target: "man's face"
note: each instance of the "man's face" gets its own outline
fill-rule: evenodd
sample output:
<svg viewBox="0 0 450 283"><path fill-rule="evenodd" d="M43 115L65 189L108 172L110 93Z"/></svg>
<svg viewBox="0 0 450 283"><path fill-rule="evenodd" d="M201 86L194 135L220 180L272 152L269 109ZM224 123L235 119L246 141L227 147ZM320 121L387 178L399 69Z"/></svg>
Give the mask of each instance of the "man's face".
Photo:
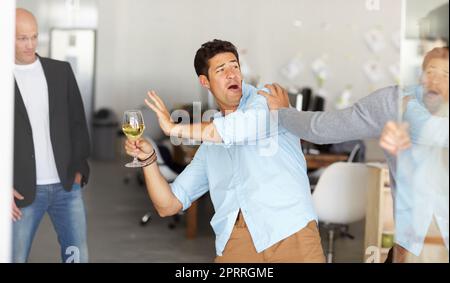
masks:
<svg viewBox="0 0 450 283"><path fill-rule="evenodd" d="M432 59L425 68L424 73L422 79L422 83L425 91L424 96L424 102L429 111L433 113L437 111L441 106L443 104L449 102L449 61L444 59Z"/></svg>
<svg viewBox="0 0 450 283"><path fill-rule="evenodd" d="M34 20L27 18L22 18L16 21L16 31L15 50L15 54L16 64L24 65L34 63L36 60L36 51L38 40L38 35L37 26Z"/></svg>
<svg viewBox="0 0 450 283"><path fill-rule="evenodd" d="M222 110L235 110L239 105L242 95L242 75L240 69L239 63L236 57L233 53L220 53L209 60L209 68L208 73L209 79L204 76L201 79L203 85L208 88L215 97L218 104Z"/></svg>

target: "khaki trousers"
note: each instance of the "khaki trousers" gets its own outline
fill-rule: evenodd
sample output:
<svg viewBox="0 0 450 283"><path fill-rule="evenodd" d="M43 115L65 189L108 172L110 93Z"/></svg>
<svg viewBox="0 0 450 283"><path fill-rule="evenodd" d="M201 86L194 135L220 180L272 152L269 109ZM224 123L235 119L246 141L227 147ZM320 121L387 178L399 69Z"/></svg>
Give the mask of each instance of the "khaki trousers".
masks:
<svg viewBox="0 0 450 283"><path fill-rule="evenodd" d="M321 240L316 222L312 221L304 228L291 236L279 242L260 253L257 253L247 226L241 213L240 212L229 240L222 255L215 258L215 263L325 263L325 258L321 244Z"/></svg>

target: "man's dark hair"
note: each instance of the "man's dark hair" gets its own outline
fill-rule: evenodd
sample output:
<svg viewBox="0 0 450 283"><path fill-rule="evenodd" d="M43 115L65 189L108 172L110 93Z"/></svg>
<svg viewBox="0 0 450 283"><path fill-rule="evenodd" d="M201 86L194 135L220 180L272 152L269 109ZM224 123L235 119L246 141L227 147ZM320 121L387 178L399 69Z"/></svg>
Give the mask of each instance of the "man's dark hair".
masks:
<svg viewBox="0 0 450 283"><path fill-rule="evenodd" d="M204 43L201 47L197 52L194 61L194 65L196 72L198 76L204 75L208 78L209 60L218 54L225 53L233 53L236 57L239 63L239 55L235 46L231 43L227 41L224 41L216 39L215 40Z"/></svg>

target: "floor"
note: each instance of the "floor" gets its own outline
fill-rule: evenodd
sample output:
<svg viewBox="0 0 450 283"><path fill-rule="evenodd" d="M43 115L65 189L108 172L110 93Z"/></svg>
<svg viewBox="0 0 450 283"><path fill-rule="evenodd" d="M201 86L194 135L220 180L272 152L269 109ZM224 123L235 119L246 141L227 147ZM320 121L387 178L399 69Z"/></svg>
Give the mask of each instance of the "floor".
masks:
<svg viewBox="0 0 450 283"><path fill-rule="evenodd" d="M170 229L169 224L173 223L173 218L161 218L153 211L151 221L145 226L140 226L140 219L148 210L152 210L145 188L139 185L135 176L135 170L123 167L125 160L117 162L105 162L91 161L91 180L84 194L88 220L88 238L90 262L179 262L183 263L192 262L200 263L213 261L215 255L214 246L214 235L209 223L213 213L212 207L208 198L199 205L199 226L198 237L192 241L185 238L185 220L181 216L181 221L175 229ZM40 226L34 241L29 262L60 262L59 251L56 235L47 215ZM337 239L335 243L335 262L362 262L363 252L364 221L350 225L350 233L355 236L354 240L343 238ZM321 230L323 246L326 252L326 233ZM125 185L124 180L128 176L132 177L129 183Z"/></svg>

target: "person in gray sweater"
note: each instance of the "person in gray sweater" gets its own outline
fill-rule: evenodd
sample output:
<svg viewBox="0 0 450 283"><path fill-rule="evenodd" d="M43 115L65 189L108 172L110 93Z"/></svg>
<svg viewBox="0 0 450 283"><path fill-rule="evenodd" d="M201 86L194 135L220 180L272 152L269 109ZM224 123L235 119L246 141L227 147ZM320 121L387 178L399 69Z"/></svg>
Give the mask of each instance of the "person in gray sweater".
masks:
<svg viewBox="0 0 450 283"><path fill-rule="evenodd" d="M280 125L295 135L304 140L317 144L332 144L364 139L379 139L387 122L398 120L399 110L400 90L398 86L391 86L378 90L356 102L353 106L345 109L325 112L318 112L298 111L294 108L289 108L289 100L287 91L277 84L264 86L271 92L269 93L261 91L258 93L266 97L270 110L278 110L278 117ZM396 185L395 179L396 167L396 158L385 150L385 155L390 171L391 182L394 194Z"/></svg>
<svg viewBox="0 0 450 283"><path fill-rule="evenodd" d="M391 121L397 121L399 117L399 104L401 92L399 86L391 86L378 90L356 102L353 106L342 110L338 110L323 112L318 112L298 111L294 108L290 108L288 92L278 84L264 86L271 92L269 93L260 90L259 94L266 97L269 107L271 111L278 111L278 120L280 125L301 139L317 144L331 144L364 139L375 139L379 140L387 123ZM389 169L391 186L393 198L395 199L397 162L396 156L392 155L389 151L384 150L385 156ZM393 262L394 254L401 248L398 245L390 250L386 263Z"/></svg>
<svg viewBox="0 0 450 283"><path fill-rule="evenodd" d="M380 145L384 150L390 173L392 191L394 200L399 199L402 204L405 200L404 191L401 197L396 185L401 183L400 188L411 187L405 184L404 175L402 180L397 173L397 163L396 152L411 147L412 140L428 147L436 144L436 139L428 138L419 140L415 137L410 138L407 134L397 134L401 128L406 132L406 124L395 124L404 114L406 107L415 114L407 120L413 128L418 128L414 125L424 120L417 113L428 113L426 108L417 103L412 105L415 97L427 105L436 100L436 94L440 94L447 103L448 110L448 48L435 48L426 55L423 66L424 76L420 86L413 86L402 91L398 86L394 86L381 89L358 101L352 106L346 109L326 112L313 112L299 111L289 106L289 99L287 91L277 84L264 86L271 92L259 91L258 93L266 98L271 111L277 110L280 125L301 139L317 144L330 144L363 139L380 139ZM397 242L395 248L396 258L402 261L411 251L419 257L421 245L418 249L412 243L406 232L401 230L403 242ZM444 78L438 81L434 75L429 75L430 70L444 74ZM439 144L448 149L448 130L446 136ZM448 129L448 117L446 121L438 123L442 129ZM403 216L401 221L404 225L409 220ZM421 229L426 232L426 223ZM389 260L391 260L393 253L391 249ZM428 210L424 208L418 208L422 211ZM434 212L431 209L429 214Z"/></svg>

